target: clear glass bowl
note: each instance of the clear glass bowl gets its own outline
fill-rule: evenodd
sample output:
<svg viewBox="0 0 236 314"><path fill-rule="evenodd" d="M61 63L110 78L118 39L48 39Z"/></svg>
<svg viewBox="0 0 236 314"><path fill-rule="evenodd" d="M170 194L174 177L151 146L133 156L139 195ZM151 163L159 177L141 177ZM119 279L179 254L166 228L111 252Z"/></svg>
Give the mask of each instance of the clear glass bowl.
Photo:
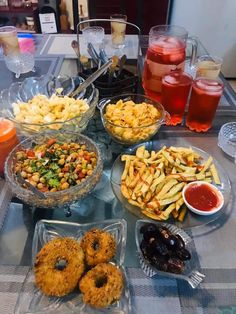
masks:
<svg viewBox="0 0 236 314"><path fill-rule="evenodd" d="M60 207L71 204L86 196L96 185L99 181L102 174L103 166L100 152L96 144L89 138L83 135L70 132L61 133L55 132L53 133L47 133L24 140L13 149L9 155L5 163L5 178L10 190L15 195L25 203L33 206L46 208L55 207ZM32 148L36 144L42 144L52 137L62 142L73 142L86 145L87 149L96 153L97 159L97 164L91 176L87 177L86 180L77 185L61 191L45 193L46 199L39 198L36 194L29 190L22 187L18 181L14 170L14 166L16 161L16 153L19 149L26 148Z"/></svg>
<svg viewBox="0 0 236 314"><path fill-rule="evenodd" d="M33 77L27 78L22 82L13 83L8 89L3 90L0 94L0 104L1 108L0 115L14 122L18 132L21 135L29 137L39 133L51 130L59 130L62 132L67 131L82 132L86 127L89 121L92 117L95 111L96 106L98 102L99 93L92 83L86 90L85 90L76 97L78 99L86 99L89 106L89 109L83 114L65 121L61 121L40 124L34 123L25 123L17 121L14 116L12 104L16 102L27 102L36 95L41 94L45 95L49 97L54 94L57 88L63 88L63 92L62 95L67 95L85 80L80 77L71 78L67 76L61 76L57 77L49 76L42 76L40 77Z"/></svg>
<svg viewBox="0 0 236 314"><path fill-rule="evenodd" d="M230 199L231 193L231 184L227 173L218 161L214 159L214 163L218 171L221 182L217 187L222 193L224 197L224 205L222 209L218 212L212 215L208 216L200 216L188 210L183 222L181 222L171 217L168 219L168 223L172 223L180 228L189 229L206 225L218 219L222 214L226 215L228 214L227 205ZM121 155L117 157L112 167L110 179L113 192L117 198L127 210L140 218L146 219L150 219L150 221L154 221L143 214L140 208L129 203L127 199L123 195L121 192L121 177L124 170L125 163L121 161ZM145 145L145 148L149 151L157 151L163 147L164 145L169 146L175 145L174 143L163 140L164 141L159 140L157 141L151 141L131 147L125 150L122 154L126 154L135 155L137 148L141 145ZM203 164L210 156L208 153L196 147L191 146L193 150L199 154L203 158L202 160ZM183 147L185 145L180 145Z"/></svg>
<svg viewBox="0 0 236 314"><path fill-rule="evenodd" d="M101 116L102 121L105 128L108 133L115 141L124 145L131 145L140 143L150 139L151 137L155 135L163 123L164 124L169 118L169 114L166 112L161 104L144 95L136 94L123 94L125 95L116 96L109 99L102 99L98 106L100 110ZM116 104L120 100L126 101L131 100L135 103L140 103L144 102L152 105L156 107L161 114L159 119L153 123L149 125L136 127L126 127L114 124L105 118L106 108L109 104Z"/></svg>
<svg viewBox="0 0 236 314"><path fill-rule="evenodd" d="M131 302L128 281L124 266L125 251L127 232L127 222L123 219L112 219L103 221L84 224L81 224L69 222L48 220L41 220L36 224L32 246L32 264L34 264L35 256L46 243L56 237L71 237L78 241L81 239L85 232L93 228L97 228L102 229L112 234L116 240L117 246L116 254L111 262L118 266L123 273L124 281L124 287L121 299L105 309L97 309L83 303L82 296L78 291L74 291L67 296L59 298L57 297L46 297L34 284L29 293L26 288L33 285L34 279L34 274L32 268L29 272L26 277L18 298L15 308L15 313L19 314L28 313L73 313L96 314L100 313L119 314L130 314Z"/></svg>
<svg viewBox="0 0 236 314"><path fill-rule="evenodd" d="M184 270L181 274L177 274L165 271L161 271L156 268L144 257L142 252L140 248L140 245L142 241L143 236L140 232L141 227L151 222L147 220L137 220L135 228L135 237L137 249L139 255L140 265L145 274L150 277L159 276L163 276L171 278L180 279L184 280L188 282L192 288L196 288L201 282L204 279L205 275L201 273L197 270L198 265L198 261L194 244L192 240L187 233L183 230L173 225L159 222L154 222L158 227L163 226L167 228L172 234L178 234L183 240L185 244L186 250L187 248L191 255L191 259L185 262L185 266Z"/></svg>
<svg viewBox="0 0 236 314"><path fill-rule="evenodd" d="M235 163L236 161L236 122L231 122L227 123L222 126L218 135L218 145L226 154L235 159Z"/></svg>

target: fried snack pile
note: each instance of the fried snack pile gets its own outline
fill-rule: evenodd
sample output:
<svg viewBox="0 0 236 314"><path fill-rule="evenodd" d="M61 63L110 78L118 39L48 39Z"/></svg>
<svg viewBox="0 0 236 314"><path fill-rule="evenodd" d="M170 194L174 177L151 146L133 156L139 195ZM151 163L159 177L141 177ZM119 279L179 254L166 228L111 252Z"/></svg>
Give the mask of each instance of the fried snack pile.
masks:
<svg viewBox="0 0 236 314"><path fill-rule="evenodd" d="M35 281L36 285L45 295L58 297L65 296L79 287L82 294L83 301L88 304L96 308L104 308L119 300L122 296L124 285L124 281L123 274L120 268L111 262L116 253L117 244L115 238L110 232L100 229L93 228L85 233L80 242L75 239L67 237L61 237L55 238L46 243L36 255L34 266Z"/></svg>
<svg viewBox="0 0 236 314"><path fill-rule="evenodd" d="M143 145L136 150L136 155L122 155L121 160L125 162L124 170L121 179L121 191L123 195L129 203L138 207L144 215L156 220L167 220L172 213L173 218L183 221L187 210L187 208L182 197L182 191L185 185L189 182L198 180L210 182L214 181L217 185L221 184L215 165L213 163L213 158L210 156L206 162L202 163L202 157L191 148L177 147L168 147L164 146L161 150L148 152Z"/></svg>
<svg viewBox="0 0 236 314"><path fill-rule="evenodd" d="M152 135L157 129L157 125L155 123L161 118L161 114L155 106L144 102L140 103L135 103L132 101L128 101L124 102L120 100L115 104L110 104L106 107L106 111L104 117L109 123L106 124L106 128L110 131L112 135L117 138L121 141L125 141L136 142L142 139L145 139Z"/></svg>
<svg viewBox="0 0 236 314"><path fill-rule="evenodd" d="M35 96L27 102L21 102L13 103L13 112L17 121L25 123L40 124L60 122L63 122L73 118L81 115L89 109L89 106L85 100L77 100L73 98L66 96L58 96L54 94L49 98L44 95L40 94ZM61 127L59 123L55 125L51 125L50 128L54 129L58 129ZM38 131L38 126L32 126L31 128Z"/></svg>

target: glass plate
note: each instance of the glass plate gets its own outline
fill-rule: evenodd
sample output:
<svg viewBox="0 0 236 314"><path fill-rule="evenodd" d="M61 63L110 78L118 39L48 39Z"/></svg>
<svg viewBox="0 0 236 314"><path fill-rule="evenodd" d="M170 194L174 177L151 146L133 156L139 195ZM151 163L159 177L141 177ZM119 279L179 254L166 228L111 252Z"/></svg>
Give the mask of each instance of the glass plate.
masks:
<svg viewBox="0 0 236 314"><path fill-rule="evenodd" d="M231 186L229 178L227 174L221 165L214 158L214 163L218 171L219 176L221 181L221 185L217 185L218 189L223 193L224 199L224 207L220 211L215 214L207 216L201 216L188 211L185 218L183 222L180 222L172 218L168 219L168 223L172 223L181 228L186 229L202 226L214 221L221 215L226 212L227 204L229 200L231 191ZM123 196L120 189L120 184L121 176L123 172L125 163L121 161L121 156L122 155L118 156L113 165L111 172L111 183L113 191L115 195L125 208L140 218L153 220L142 214L139 208L135 206L130 204ZM152 141L144 143L129 148L121 154L135 154L136 150L139 146L144 145L148 151L154 150L155 151L159 150L163 146L160 141ZM194 150L203 157L203 161L206 161L210 155L206 152L196 147L191 146ZM180 145L183 147L190 147L190 145Z"/></svg>
<svg viewBox="0 0 236 314"><path fill-rule="evenodd" d="M32 266L38 251L42 248L44 244L56 237L71 237L79 241L85 232L95 227L109 232L115 237L117 245L117 249L115 257L111 261L111 263L115 263L121 270L124 276L124 287L121 299L105 309L97 309L83 303L82 298L82 294L78 291L74 291L66 296L61 298L55 297L46 297L34 284L34 274L31 268L26 277L22 288L19 294L15 309L15 314L56 313L61 313L65 314L74 313L92 314L105 313L113 314L130 313L130 295L127 277L125 269L123 265L124 264L126 240L127 228L127 222L123 219L114 219L105 221L83 224L74 223L59 221L54 221L42 220L37 223L35 229L32 247Z"/></svg>
<svg viewBox="0 0 236 314"><path fill-rule="evenodd" d="M184 240L186 249L188 249L191 254L191 259L185 262L185 266L184 270L181 274L177 274L168 272L161 271L152 266L144 257L140 248L140 246L142 239L142 235L140 232L141 227L146 224L151 222L148 220L138 220L136 223L135 232L135 236L136 244L139 255L140 261L140 265L142 269L147 276L152 277L158 275L164 276L172 278L185 280L189 283L192 288L196 288L200 283L204 279L205 275L199 272L196 268L197 268L196 257L196 253L193 242L189 235L181 229L174 225L158 222L153 222L158 226L165 226L171 233L180 235L183 240Z"/></svg>

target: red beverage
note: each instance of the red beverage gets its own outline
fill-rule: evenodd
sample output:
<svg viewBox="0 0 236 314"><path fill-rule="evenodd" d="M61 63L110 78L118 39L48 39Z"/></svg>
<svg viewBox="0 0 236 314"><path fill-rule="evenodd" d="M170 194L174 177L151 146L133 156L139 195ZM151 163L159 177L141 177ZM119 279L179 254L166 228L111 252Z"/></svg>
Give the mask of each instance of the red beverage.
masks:
<svg viewBox="0 0 236 314"><path fill-rule="evenodd" d="M157 100L160 100L160 97L162 85L162 77L171 71L177 69L184 70L185 55L185 51L186 45L184 40L180 38L168 36L161 36L156 40L152 43L150 43L147 53L144 66L143 77L143 87L145 91L145 94Z"/></svg>
<svg viewBox="0 0 236 314"><path fill-rule="evenodd" d="M197 78L193 83L192 91L189 104L189 108L186 123L187 127L194 131L200 132L204 132L210 129L212 125L212 121L213 121L218 104L223 92L223 84L218 82L219 81L206 78Z"/></svg>
<svg viewBox="0 0 236 314"><path fill-rule="evenodd" d="M192 77L186 73L182 73L174 71L174 72L168 74L163 77L162 81L162 85L161 102L165 109L170 115L170 120L165 123L171 125L176 125L181 123L183 118L185 108L188 98L192 82Z"/></svg>

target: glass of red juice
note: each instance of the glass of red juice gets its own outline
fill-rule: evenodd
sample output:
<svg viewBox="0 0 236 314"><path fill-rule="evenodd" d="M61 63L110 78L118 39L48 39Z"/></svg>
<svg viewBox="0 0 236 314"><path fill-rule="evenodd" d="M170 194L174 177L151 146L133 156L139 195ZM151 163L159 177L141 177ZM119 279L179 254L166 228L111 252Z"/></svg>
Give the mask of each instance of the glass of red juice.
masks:
<svg viewBox="0 0 236 314"><path fill-rule="evenodd" d="M159 25L151 28L149 35L149 45L146 56L144 66L142 81L145 94L160 102L161 97L162 81L162 77L171 71L176 70L184 70L186 53L186 41L191 42L193 48L191 58L190 65L195 63L196 54L197 48L197 44L195 40L188 38L188 34L186 30L182 27L169 25Z"/></svg>
<svg viewBox="0 0 236 314"><path fill-rule="evenodd" d="M192 82L192 78L189 74L177 71L173 71L166 75L162 79L162 85L161 102L166 111L170 114L170 120L165 123L171 125L176 125L182 122L186 104L187 104L189 94Z"/></svg>
<svg viewBox="0 0 236 314"><path fill-rule="evenodd" d="M214 117L221 97L223 92L224 87L222 83L216 80L202 77L195 79L192 85L192 90L189 103L189 107L187 116L186 121L186 125L190 130L200 132L206 132L211 128Z"/></svg>

